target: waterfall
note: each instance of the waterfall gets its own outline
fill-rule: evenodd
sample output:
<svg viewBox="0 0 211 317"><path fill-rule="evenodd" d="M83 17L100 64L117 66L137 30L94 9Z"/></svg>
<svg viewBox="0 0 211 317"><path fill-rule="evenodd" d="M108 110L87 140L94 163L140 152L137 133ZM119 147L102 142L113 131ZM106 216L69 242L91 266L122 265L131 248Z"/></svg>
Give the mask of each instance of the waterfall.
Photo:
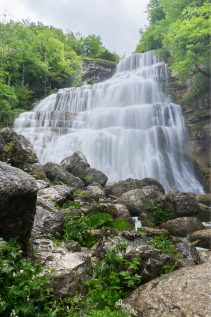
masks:
<svg viewBox="0 0 211 317"><path fill-rule="evenodd" d="M76 151L82 151L92 166L102 171L109 177L109 181L123 180L130 177L141 179L147 177L155 178L162 183L167 191L172 190L199 192L203 192L203 188L194 175L187 157L187 134L180 106L172 103L169 96L164 93L162 86L167 79L167 66L153 51L140 54L133 54L120 62L113 77L101 83L74 88L68 88L62 89L39 102L32 111L23 113L15 120L14 127L17 132L22 134L29 139L32 143L42 164L48 161L59 162Z"/></svg>

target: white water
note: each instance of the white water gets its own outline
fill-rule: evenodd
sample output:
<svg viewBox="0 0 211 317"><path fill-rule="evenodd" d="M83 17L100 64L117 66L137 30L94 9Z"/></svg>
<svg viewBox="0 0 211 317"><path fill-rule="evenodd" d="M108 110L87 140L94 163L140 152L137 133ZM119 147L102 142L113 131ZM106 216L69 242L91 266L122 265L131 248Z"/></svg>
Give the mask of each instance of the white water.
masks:
<svg viewBox="0 0 211 317"><path fill-rule="evenodd" d="M108 176L110 181L131 178L153 177L160 181L167 191L171 189L182 191L203 192L203 188L194 175L185 154L187 146L187 136L183 117L180 106L172 103L169 97L161 90L161 83L167 81L167 66L152 52L147 52L143 54L134 54L120 62L114 76L110 79L94 85L86 85L79 88L66 88L42 100L32 111L21 114L14 125L16 131L26 136L32 143L42 164L48 161L59 162L66 157L79 150L83 152L92 166L103 171Z"/></svg>

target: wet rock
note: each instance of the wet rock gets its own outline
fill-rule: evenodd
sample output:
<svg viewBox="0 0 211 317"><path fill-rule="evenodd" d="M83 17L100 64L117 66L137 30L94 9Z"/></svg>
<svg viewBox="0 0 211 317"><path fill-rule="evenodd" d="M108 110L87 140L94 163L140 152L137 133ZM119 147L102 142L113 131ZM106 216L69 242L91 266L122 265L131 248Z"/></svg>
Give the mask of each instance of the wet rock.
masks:
<svg viewBox="0 0 211 317"><path fill-rule="evenodd" d="M203 229L204 227L200 220L198 218L194 217L180 217L182 218L178 218L170 220L169 220L161 225L161 228L166 229L170 235L184 237L182 236L186 236L191 233L195 231Z"/></svg>
<svg viewBox="0 0 211 317"><path fill-rule="evenodd" d="M42 206L44 201L48 202L49 203L49 207L53 207L56 204L61 205L67 201L67 200L72 198L73 196L73 189L65 185L55 185L55 186L48 188L46 188L39 190L38 195L38 204Z"/></svg>
<svg viewBox="0 0 211 317"><path fill-rule="evenodd" d="M204 248L211 249L211 228L206 229L197 231L196 231L190 235L190 241L194 244L192 245L196 246Z"/></svg>
<svg viewBox="0 0 211 317"><path fill-rule="evenodd" d="M34 241L34 247L35 257L36 261L41 262L44 266L46 270L52 270L51 275L53 280L52 284L54 293L55 296L59 298L68 297L76 294L79 292L84 292L84 281L90 277L91 271L91 262L89 254L84 252L70 252L65 248L56 246L51 240L43 239L38 239Z"/></svg>
<svg viewBox="0 0 211 317"><path fill-rule="evenodd" d="M8 163L13 166L21 169L29 173L36 178L46 179L46 177L41 165L40 164L32 146L30 142L23 136L18 134L9 128L5 128L0 130L0 160Z"/></svg>
<svg viewBox="0 0 211 317"><path fill-rule="evenodd" d="M37 206L32 233L33 238L37 239L38 238L53 236L56 237L62 236L65 219L65 214L61 211L49 211L39 206Z"/></svg>
<svg viewBox="0 0 211 317"><path fill-rule="evenodd" d="M137 189L141 189L146 186L150 186L153 185L157 186L159 191L164 194L165 192L163 187L157 180L150 178L146 178L141 180L128 178L130 179L128 179L125 180L112 183L106 186L106 195L108 196L110 195L115 197L119 197L123 194L131 190Z"/></svg>
<svg viewBox="0 0 211 317"><path fill-rule="evenodd" d="M201 316L208 317L210 314L210 286L208 282L210 278L211 263L206 263L200 265L184 268L169 274L165 275L137 288L124 302L128 304L135 309L138 317L184 317Z"/></svg>
<svg viewBox="0 0 211 317"><path fill-rule="evenodd" d="M148 218L147 211L150 207L152 203L160 203L163 201L164 197L162 193L158 188L157 186L153 185L149 186L146 186L141 189L139 189L131 190L123 194L119 199L120 202L124 203L130 212L132 216L139 216L141 220L142 220L144 225L148 223Z"/></svg>
<svg viewBox="0 0 211 317"><path fill-rule="evenodd" d="M105 186L105 185L107 181L107 176L100 171L96 169L90 167L90 164L88 163L86 158L83 153L79 152L76 152L71 156L64 159L60 164L62 167L70 173L77 177L78 177L83 181L86 186L92 183L96 183L102 185L100 186Z"/></svg>
<svg viewBox="0 0 211 317"><path fill-rule="evenodd" d="M19 169L2 162L0 162L0 236L6 239L8 239L12 237L16 237L21 243L26 244L30 237L36 211L37 187L35 179L26 173Z"/></svg>
<svg viewBox="0 0 211 317"><path fill-rule="evenodd" d="M49 180L60 183L63 183L68 186L76 188L83 188L84 186L83 182L77 177L74 176L67 171L65 170L58 164L50 162L47 162L43 167L47 177Z"/></svg>
<svg viewBox="0 0 211 317"><path fill-rule="evenodd" d="M196 195L192 193L174 192L170 192L165 196L165 200L164 203L165 207L171 210L173 214L174 217L193 216L199 212L200 211L199 204L196 199Z"/></svg>
<svg viewBox="0 0 211 317"><path fill-rule="evenodd" d="M109 78L114 74L116 66L114 62L105 61L91 60L84 60L83 63L83 79L84 79L86 83L91 84L95 84L95 83L103 81Z"/></svg>

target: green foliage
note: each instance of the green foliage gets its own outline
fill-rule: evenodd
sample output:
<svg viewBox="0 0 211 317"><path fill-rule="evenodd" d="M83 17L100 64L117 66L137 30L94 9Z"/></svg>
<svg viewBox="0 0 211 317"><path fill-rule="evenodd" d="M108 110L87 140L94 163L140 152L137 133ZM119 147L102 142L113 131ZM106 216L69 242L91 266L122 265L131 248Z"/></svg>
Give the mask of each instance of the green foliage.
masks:
<svg viewBox="0 0 211 317"><path fill-rule="evenodd" d="M62 30L50 26L46 26L41 23L36 24L28 21L18 22L11 21L7 23L0 23L0 120L0 127L11 126L15 117L25 110L29 110L32 104L37 100L60 88L80 85L82 81L82 58L86 57L106 59L110 61L117 62L119 58L117 54L109 52L102 44L100 37L94 35L90 35L86 37L78 36L72 33L64 34Z"/></svg>
<svg viewBox="0 0 211 317"><path fill-rule="evenodd" d="M79 189L77 190L75 190L73 194L74 194L74 197L89 197L90 195L90 193L85 191L83 191Z"/></svg>
<svg viewBox="0 0 211 317"><path fill-rule="evenodd" d="M98 261L95 266L93 273L93 278L87 282L89 288L88 293L86 298L86 302L89 307L93 307L95 310L99 310L103 311L106 307L112 309L114 309L117 301L128 294L129 292L140 284L141 278L138 274L138 270L140 266L140 261L136 259L129 261L116 254L122 250L122 246L117 244L113 249L108 251L103 259Z"/></svg>
<svg viewBox="0 0 211 317"><path fill-rule="evenodd" d="M190 75L191 76L198 78L198 74L206 78L206 88L210 75L210 16L211 6L208 0L150 0L148 7L148 18L150 23L146 30L141 32L141 36L138 44L136 48L137 52L143 52L149 50L158 50L163 56L170 56L168 62L170 63L171 69L175 71L181 81L186 81ZM193 91L197 91L197 94L203 93L204 88L197 79L194 84ZM191 95L195 95L192 91Z"/></svg>
<svg viewBox="0 0 211 317"><path fill-rule="evenodd" d="M112 216L107 213L98 212L88 215L75 216L71 216L67 217L64 228L64 240L75 240L79 242L83 246L90 247L97 242L98 238L95 236L93 236L91 230L96 229L109 228L113 228L118 231L129 230L130 226L127 221L121 219L113 220Z"/></svg>
<svg viewBox="0 0 211 317"><path fill-rule="evenodd" d="M80 209L80 204L81 203L77 202L71 200L69 200L65 202L60 208L65 209Z"/></svg>
<svg viewBox="0 0 211 317"><path fill-rule="evenodd" d="M88 313L87 317L127 317L130 316L126 313L116 311L116 309L114 312L113 308L111 309L107 307L103 308L105 309L99 310L92 310Z"/></svg>
<svg viewBox="0 0 211 317"><path fill-rule="evenodd" d="M126 220L122 219L117 219L113 221L111 226L113 226L111 227L118 231L123 231L132 229L131 228L131 226Z"/></svg>
<svg viewBox="0 0 211 317"><path fill-rule="evenodd" d="M153 237L153 238L150 242L151 245L156 248L161 250L162 252L170 255L176 258L179 258L180 256L180 255L175 249L173 241L170 238L163 234Z"/></svg>
<svg viewBox="0 0 211 317"><path fill-rule="evenodd" d="M167 274L172 272L176 270L176 266L174 265L165 265L162 267L163 273L163 274Z"/></svg>
<svg viewBox="0 0 211 317"><path fill-rule="evenodd" d="M158 225L162 224L162 223L167 221L172 218L172 213L170 209L166 208L164 208L161 204L157 203L153 203L155 204L151 204L149 211L150 221L153 224L157 226Z"/></svg>
<svg viewBox="0 0 211 317"><path fill-rule="evenodd" d="M22 256L22 252L19 246L14 242L7 243L2 241L0 244L0 314L2 317L15 316L23 317L44 316L57 316L52 313L56 310L51 296L50 281L49 275L43 273L43 268L39 265L34 265Z"/></svg>

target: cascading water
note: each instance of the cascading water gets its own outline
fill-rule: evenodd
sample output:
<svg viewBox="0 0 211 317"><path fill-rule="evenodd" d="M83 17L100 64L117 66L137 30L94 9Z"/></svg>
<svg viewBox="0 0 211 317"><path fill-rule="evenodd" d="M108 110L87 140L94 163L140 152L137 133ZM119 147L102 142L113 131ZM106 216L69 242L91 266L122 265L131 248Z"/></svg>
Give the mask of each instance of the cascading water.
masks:
<svg viewBox="0 0 211 317"><path fill-rule="evenodd" d="M94 85L87 85L77 88L67 88L59 90L58 94L53 94L39 102L32 111L23 113L15 121L15 130L28 138L32 143L39 158L42 163L49 161L58 162L78 150L83 152L92 166L102 171L108 176L110 181L125 179L130 177L141 179L145 177L151 177L160 181L167 191L171 189L182 191L203 192L203 188L194 175L186 156L187 136L183 117L180 106L172 103L169 97L161 90L161 81L167 80L167 68L165 63L159 60L159 57L152 52L147 52L142 54L134 54L120 62L114 76L110 79Z"/></svg>

